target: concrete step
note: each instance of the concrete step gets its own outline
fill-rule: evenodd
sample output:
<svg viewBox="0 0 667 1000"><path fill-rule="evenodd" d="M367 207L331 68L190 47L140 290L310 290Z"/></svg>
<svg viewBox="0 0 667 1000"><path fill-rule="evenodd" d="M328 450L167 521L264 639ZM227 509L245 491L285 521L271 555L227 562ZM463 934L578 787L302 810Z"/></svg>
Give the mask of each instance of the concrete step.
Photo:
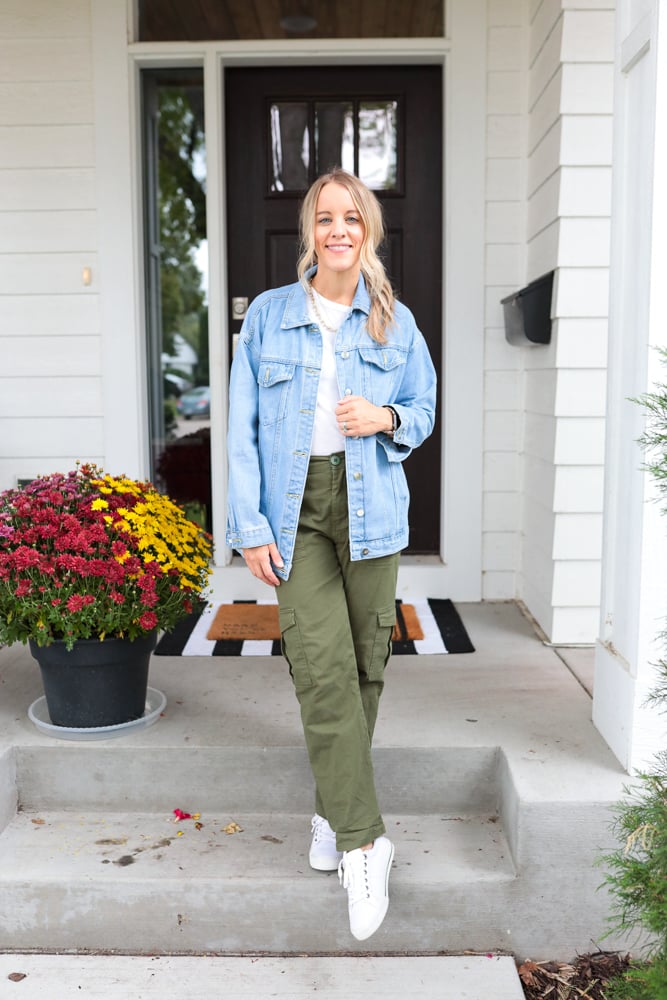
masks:
<svg viewBox="0 0 667 1000"><path fill-rule="evenodd" d="M57 740L50 745L16 747L11 760L21 806L31 809L81 809L161 812L170 803L192 811L312 812L314 800L314 785L304 745L167 746L138 747L128 743L64 743ZM378 747L373 752L374 768L380 801L390 803L395 812L494 813L500 805L501 757L498 747Z"/></svg>
<svg viewBox="0 0 667 1000"><path fill-rule="evenodd" d="M183 995L238 1000L312 1000L313 996L324 995L329 1000L405 1000L406 996L426 1000L522 1000L524 996L513 959L501 956L413 957L219 957L155 957L36 955L0 955L0 983L6 983L7 996L19 996L24 1000L72 1000L84 997L89 1000L146 1000ZM7 982L10 975L25 975L24 980Z"/></svg>
<svg viewBox="0 0 667 1000"><path fill-rule="evenodd" d="M369 942L357 943L349 933L346 896L335 873L315 872L309 868L310 815L278 813L201 813L199 830L192 819L175 823L172 814L19 810L0 836L0 896L5 917L0 928L0 950L115 950L127 953L221 953L452 952L507 949L506 917L516 879L511 854L498 816L404 814L385 817L397 853L390 886L391 906L383 926ZM242 829L229 834L230 822Z"/></svg>

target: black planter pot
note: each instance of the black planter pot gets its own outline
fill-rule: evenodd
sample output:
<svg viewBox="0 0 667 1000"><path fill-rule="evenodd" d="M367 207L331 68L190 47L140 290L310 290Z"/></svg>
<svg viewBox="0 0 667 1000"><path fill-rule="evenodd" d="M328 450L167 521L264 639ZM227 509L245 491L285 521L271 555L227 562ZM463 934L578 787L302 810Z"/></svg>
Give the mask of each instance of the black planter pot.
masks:
<svg viewBox="0 0 667 1000"><path fill-rule="evenodd" d="M150 658L157 641L157 630L133 640L115 638L78 640L70 652L61 640L41 648L29 639L30 649L40 668L49 715L53 725L74 728L91 728L117 725L140 718L145 712Z"/></svg>

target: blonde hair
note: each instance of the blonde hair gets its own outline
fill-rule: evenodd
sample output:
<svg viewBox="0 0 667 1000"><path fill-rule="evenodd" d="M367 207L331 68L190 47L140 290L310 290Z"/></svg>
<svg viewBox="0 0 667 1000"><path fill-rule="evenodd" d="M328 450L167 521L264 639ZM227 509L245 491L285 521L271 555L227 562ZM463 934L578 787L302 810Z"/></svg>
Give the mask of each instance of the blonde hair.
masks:
<svg viewBox="0 0 667 1000"><path fill-rule="evenodd" d="M313 183L302 202L299 219L301 250L297 265L298 279L303 282L307 270L318 262L315 247L315 222L318 199L323 188L331 182L344 186L352 198L364 225L364 237L360 254L360 264L371 303L367 327L370 336L379 343L386 343L386 328L394 323L395 296L384 267L376 252L386 235L381 206L375 195L355 176L339 168L334 168L331 172L324 174Z"/></svg>

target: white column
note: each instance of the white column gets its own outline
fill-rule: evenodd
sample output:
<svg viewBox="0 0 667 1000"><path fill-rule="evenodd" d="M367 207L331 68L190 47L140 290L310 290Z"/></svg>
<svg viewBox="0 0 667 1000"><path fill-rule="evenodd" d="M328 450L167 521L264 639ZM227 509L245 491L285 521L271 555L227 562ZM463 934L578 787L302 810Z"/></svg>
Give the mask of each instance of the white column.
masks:
<svg viewBox="0 0 667 1000"><path fill-rule="evenodd" d="M660 515L652 479L640 469L644 457L637 443L645 419L642 408L628 400L652 389L658 381L667 382L667 371L659 362L655 348L667 343L667 10L657 0L641 3L619 0L617 18L616 79L608 401L602 607L600 637L597 643L593 721L628 772L648 766L655 752L666 747L667 718L644 702L655 681L655 665L666 645L658 638L667 617L667 517Z"/></svg>

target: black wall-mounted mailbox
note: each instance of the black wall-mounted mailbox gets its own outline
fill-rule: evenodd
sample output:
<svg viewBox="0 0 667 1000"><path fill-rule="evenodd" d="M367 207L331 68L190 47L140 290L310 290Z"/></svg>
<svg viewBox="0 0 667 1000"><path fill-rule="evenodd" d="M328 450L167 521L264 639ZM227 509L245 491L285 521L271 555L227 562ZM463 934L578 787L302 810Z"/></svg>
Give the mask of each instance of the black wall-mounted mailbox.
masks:
<svg viewBox="0 0 667 1000"><path fill-rule="evenodd" d="M540 345L549 344L551 339L551 306L554 272L551 271L532 282L522 289L500 300L503 307L506 339L510 344L517 345L535 344Z"/></svg>

